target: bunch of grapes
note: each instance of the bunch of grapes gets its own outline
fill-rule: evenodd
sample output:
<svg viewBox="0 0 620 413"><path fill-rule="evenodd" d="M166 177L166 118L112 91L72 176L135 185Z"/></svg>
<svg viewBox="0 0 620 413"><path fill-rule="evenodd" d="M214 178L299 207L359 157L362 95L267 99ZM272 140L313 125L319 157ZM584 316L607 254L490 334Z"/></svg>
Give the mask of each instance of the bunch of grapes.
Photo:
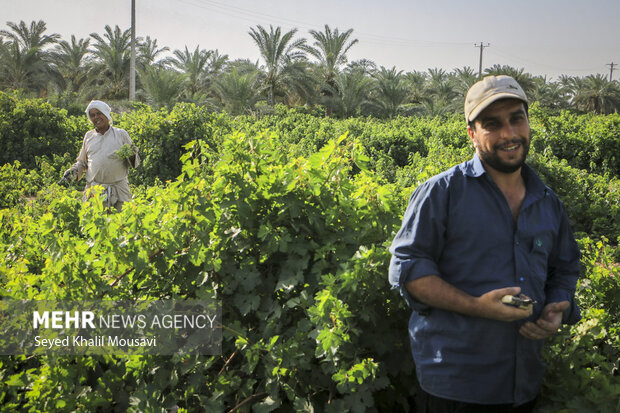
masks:
<svg viewBox="0 0 620 413"><path fill-rule="evenodd" d="M127 160L133 156L134 154L132 147L128 144L124 144L115 152L121 160Z"/></svg>

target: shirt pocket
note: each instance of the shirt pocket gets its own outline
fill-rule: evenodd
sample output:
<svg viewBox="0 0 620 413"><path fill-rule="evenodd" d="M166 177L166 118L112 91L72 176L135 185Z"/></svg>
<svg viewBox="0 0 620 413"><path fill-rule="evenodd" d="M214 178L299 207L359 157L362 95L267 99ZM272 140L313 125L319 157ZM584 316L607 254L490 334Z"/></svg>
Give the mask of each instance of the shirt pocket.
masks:
<svg viewBox="0 0 620 413"><path fill-rule="evenodd" d="M532 237L529 257L530 269L534 278L544 286L547 276L548 266L549 255L550 256L553 244L553 237L550 233L542 232Z"/></svg>

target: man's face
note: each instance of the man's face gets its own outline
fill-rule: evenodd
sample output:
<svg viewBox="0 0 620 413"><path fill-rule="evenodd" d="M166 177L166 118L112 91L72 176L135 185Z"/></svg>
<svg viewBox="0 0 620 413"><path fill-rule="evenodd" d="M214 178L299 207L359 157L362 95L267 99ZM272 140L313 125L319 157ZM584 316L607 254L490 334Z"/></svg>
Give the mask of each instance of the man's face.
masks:
<svg viewBox="0 0 620 413"><path fill-rule="evenodd" d="M107 130L109 126L109 120L102 112L95 108L90 109L88 113L90 121L91 121L97 130Z"/></svg>
<svg viewBox="0 0 620 413"><path fill-rule="evenodd" d="M478 115L474 123L474 128L468 127L468 133L477 153L486 167L490 167L502 173L511 173L517 171L524 163L529 150L530 142L530 133L528 117L523 102L516 99L503 99L493 103Z"/></svg>

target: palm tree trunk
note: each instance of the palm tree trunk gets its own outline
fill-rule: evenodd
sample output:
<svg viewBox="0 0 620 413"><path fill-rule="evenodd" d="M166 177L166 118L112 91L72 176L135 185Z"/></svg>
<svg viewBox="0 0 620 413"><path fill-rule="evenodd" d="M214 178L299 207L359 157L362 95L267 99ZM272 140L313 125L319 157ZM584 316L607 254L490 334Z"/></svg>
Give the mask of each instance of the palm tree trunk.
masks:
<svg viewBox="0 0 620 413"><path fill-rule="evenodd" d="M274 107L275 103L274 98L274 86L272 85L270 85L268 91L268 104L272 107Z"/></svg>

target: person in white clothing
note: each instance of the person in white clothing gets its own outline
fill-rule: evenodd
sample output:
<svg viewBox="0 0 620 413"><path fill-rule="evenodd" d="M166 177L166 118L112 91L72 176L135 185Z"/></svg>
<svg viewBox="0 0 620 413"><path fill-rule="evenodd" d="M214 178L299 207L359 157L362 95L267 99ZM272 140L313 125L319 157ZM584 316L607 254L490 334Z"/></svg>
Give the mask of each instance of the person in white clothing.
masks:
<svg viewBox="0 0 620 413"><path fill-rule="evenodd" d="M72 177L79 181L84 174L86 181L83 199L88 199L91 195L89 188L98 185L103 186L105 193L105 206L113 207L120 211L124 202L129 201L131 197L128 180L128 171L130 167L137 167L140 162L137 148L132 142L127 131L112 126L111 109L106 103L94 99L88 106L85 112L95 128L85 134L82 147L75 163L65 173L63 178L67 179ZM124 145L129 145L132 154L127 158L120 157L117 152Z"/></svg>

